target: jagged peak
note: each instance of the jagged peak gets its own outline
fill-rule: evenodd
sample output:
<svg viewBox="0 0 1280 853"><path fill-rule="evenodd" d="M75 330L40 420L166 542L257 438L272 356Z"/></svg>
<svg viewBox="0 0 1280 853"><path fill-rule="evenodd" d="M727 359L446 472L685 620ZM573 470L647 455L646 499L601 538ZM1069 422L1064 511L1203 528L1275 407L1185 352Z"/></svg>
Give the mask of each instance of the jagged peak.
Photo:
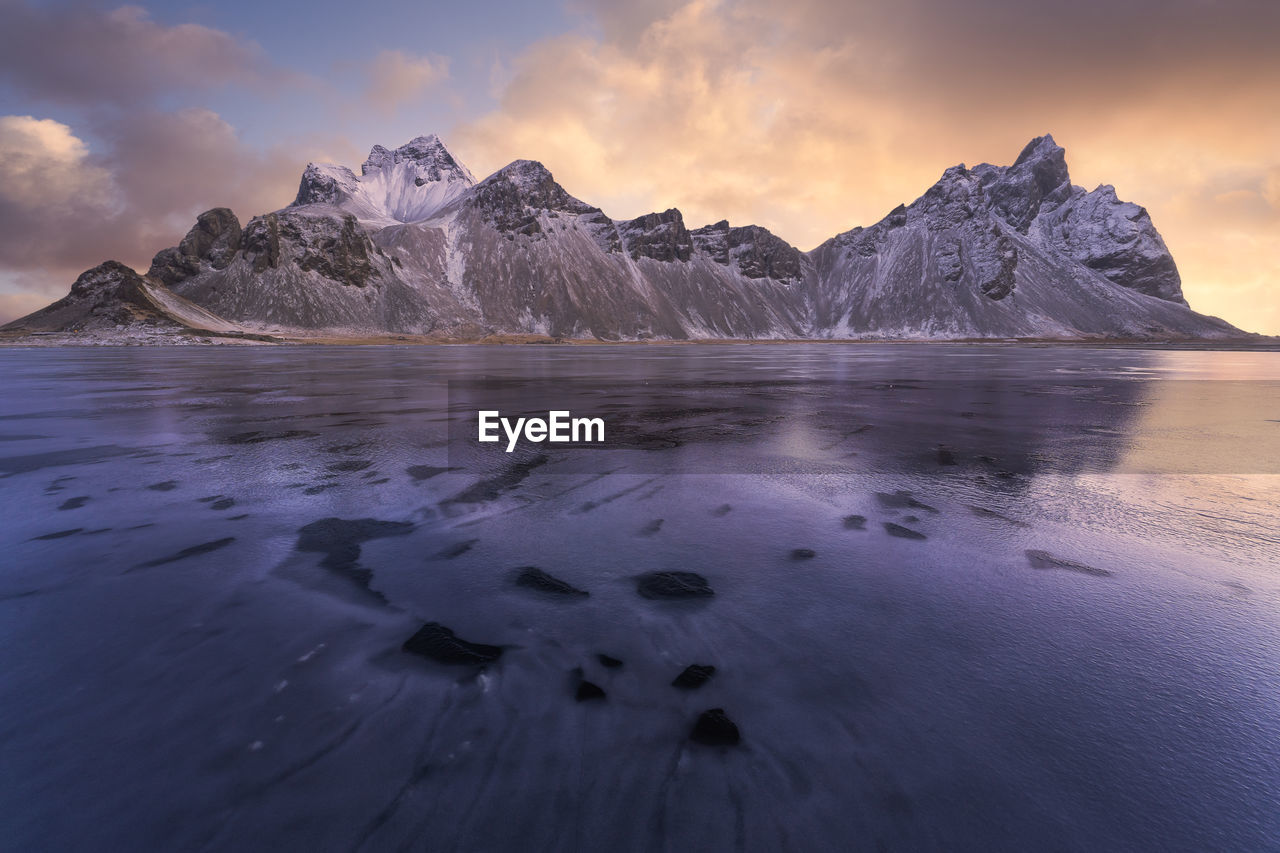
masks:
<svg viewBox="0 0 1280 853"><path fill-rule="evenodd" d="M534 186L548 182L555 182L553 174L540 162L535 160L519 159L508 164L480 183L485 184L495 183L501 181L507 181L523 188Z"/></svg>
<svg viewBox="0 0 1280 853"><path fill-rule="evenodd" d="M351 196L359 179L346 167L329 163L310 162L303 171L298 192L291 206L300 206L316 203L338 204Z"/></svg>
<svg viewBox="0 0 1280 853"><path fill-rule="evenodd" d="M109 285L113 286L123 282L142 278L135 269L115 260L106 260L80 274L72 285L69 294L74 297L82 297Z"/></svg>
<svg viewBox="0 0 1280 853"><path fill-rule="evenodd" d="M1012 166L1016 167L1034 160L1041 160L1049 158L1061 159L1065 153L1064 149L1058 145L1050 133L1039 137L1033 138L1022 150Z"/></svg>
<svg viewBox="0 0 1280 853"><path fill-rule="evenodd" d="M377 144L372 147L368 157L361 167L361 176L368 176L371 172L380 171L399 163L408 162L417 164L422 171L428 172L431 180L436 180L452 178L465 180L469 183L475 183L475 179L466 167L454 157L442 140L436 134L420 135L394 150Z"/></svg>
<svg viewBox="0 0 1280 853"><path fill-rule="evenodd" d="M667 224L676 223L684 227L683 213L677 208L672 207L660 212L650 212L637 217L631 220L619 222L620 226L639 228L654 228Z"/></svg>

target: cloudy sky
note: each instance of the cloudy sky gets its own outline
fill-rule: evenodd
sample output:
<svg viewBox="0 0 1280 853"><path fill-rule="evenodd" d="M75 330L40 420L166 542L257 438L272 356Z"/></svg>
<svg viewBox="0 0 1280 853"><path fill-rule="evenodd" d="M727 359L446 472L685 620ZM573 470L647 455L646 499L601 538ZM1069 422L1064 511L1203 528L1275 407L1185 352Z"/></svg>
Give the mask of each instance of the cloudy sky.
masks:
<svg viewBox="0 0 1280 853"><path fill-rule="evenodd" d="M144 269L156 250L176 243L202 209L228 205L243 219L288 204L309 159L358 165L374 142L392 146L433 131L480 177L516 158L541 159L569 191L620 219L676 205L693 226L717 220L762 224L803 249L915 199L953 163L1010 163L1028 139L1050 131L1065 148L1075 184L1113 184L1121 197L1147 206L1178 262L1191 306L1251 329L1280 335L1280 4L1273 0L968 0L692 0L507 0L350 2L334 0L118 4L0 0L0 323L62 296L77 273L109 257Z"/></svg>

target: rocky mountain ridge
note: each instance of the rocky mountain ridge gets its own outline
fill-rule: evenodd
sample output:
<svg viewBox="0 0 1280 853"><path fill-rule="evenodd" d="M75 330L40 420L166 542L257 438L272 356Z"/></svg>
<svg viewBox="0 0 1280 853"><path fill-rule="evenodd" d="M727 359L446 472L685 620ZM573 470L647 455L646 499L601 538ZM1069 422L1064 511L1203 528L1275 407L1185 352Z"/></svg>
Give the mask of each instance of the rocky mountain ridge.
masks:
<svg viewBox="0 0 1280 853"><path fill-rule="evenodd" d="M691 230L676 208L619 221L569 194L542 164L520 159L478 182L436 136L423 136L394 150L375 145L358 175L341 165L308 164L293 204L243 224L225 207L205 212L178 246L158 252L143 282L150 292L164 291L230 329L301 336L423 335L461 340L501 334L603 339L1062 338L1188 339L1244 337L1234 326L1188 309L1175 263L1144 208L1118 199L1109 185L1088 191L1071 183L1063 151L1049 135L1030 141L1011 166L950 167L921 197L868 227L849 230L804 253L759 225L731 226L726 220ZM54 313L48 308L10 325L19 329L76 328L72 300Z"/></svg>

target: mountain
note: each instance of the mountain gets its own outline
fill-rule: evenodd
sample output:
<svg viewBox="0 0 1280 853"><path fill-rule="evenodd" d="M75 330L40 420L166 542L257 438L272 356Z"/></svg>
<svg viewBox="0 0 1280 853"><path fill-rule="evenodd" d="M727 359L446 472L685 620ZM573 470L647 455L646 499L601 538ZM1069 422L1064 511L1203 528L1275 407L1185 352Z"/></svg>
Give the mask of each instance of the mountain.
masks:
<svg viewBox="0 0 1280 853"><path fill-rule="evenodd" d="M857 228L833 238L809 254L816 268L814 325L839 338L876 334L889 337L1101 337L1136 338L1240 336L1240 332L1224 322L1188 310L1175 263L1145 209L1117 199L1113 187L1102 186L1090 192L1071 184L1062 148L1047 136L1031 140L1011 167L959 165L946 170L939 181L911 205L899 207L870 228Z"/></svg>
<svg viewBox="0 0 1280 853"><path fill-rule="evenodd" d="M358 175L341 165L308 164L293 204L244 224L224 207L205 212L178 246L158 252L145 277L128 278L121 265L99 267L84 275L126 282L85 302L74 285L69 298L6 327L10 329L105 328L94 319L142 294L168 323L212 331L269 332L293 337L419 335L462 340L507 333L613 340L728 338L1114 338L1137 339L1245 337L1242 331L1187 307L1175 263L1144 208L1119 200L1109 185L1089 191L1071 184L1063 150L1048 135L1031 141L1011 166L952 166L924 195L873 225L844 232L806 254L758 225L732 227L726 220L691 230L676 208L619 221L567 193L542 164L521 159L478 182L433 134L392 150L375 145ZM161 322L157 316L141 315L120 325Z"/></svg>
<svg viewBox="0 0 1280 853"><path fill-rule="evenodd" d="M256 338L236 324L223 319L177 295L153 278L140 276L136 271L116 261L107 261L79 275L66 297L5 327L34 332L75 332L100 337L126 334L130 339L159 343L190 341L191 334Z"/></svg>

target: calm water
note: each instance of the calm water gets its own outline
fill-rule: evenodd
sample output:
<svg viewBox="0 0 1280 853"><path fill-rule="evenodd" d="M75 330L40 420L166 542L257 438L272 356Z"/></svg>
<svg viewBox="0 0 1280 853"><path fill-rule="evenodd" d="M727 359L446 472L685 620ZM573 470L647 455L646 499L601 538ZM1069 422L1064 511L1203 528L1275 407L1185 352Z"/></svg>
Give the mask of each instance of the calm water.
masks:
<svg viewBox="0 0 1280 853"><path fill-rule="evenodd" d="M1280 354L1169 352L1072 347L801 346L0 350L0 847L35 850L1280 850ZM509 454L470 442L469 418L485 401L606 416L607 449L531 447ZM400 650L427 621L503 651L489 666L443 665ZM677 603L640 597L635 576L669 569L702 574L715 596ZM721 707L742 732L738 746L706 746L688 738L699 713ZM559 597L514 583L532 565L591 594ZM670 685L687 664L715 665L717 673L697 691ZM574 701L582 679L602 687L605 700Z"/></svg>

